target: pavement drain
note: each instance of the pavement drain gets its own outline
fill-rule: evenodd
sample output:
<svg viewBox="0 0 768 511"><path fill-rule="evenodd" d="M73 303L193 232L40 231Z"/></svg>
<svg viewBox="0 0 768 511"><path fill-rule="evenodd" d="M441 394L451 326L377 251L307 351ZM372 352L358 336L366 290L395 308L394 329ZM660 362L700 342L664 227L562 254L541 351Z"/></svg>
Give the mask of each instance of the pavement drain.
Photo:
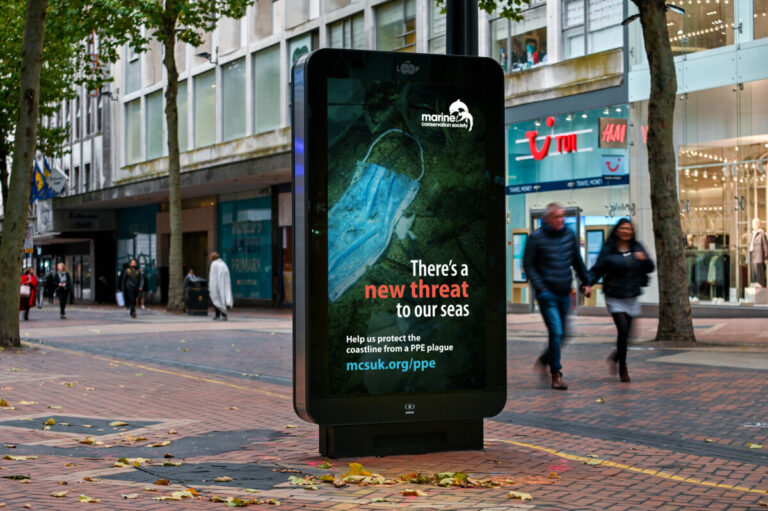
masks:
<svg viewBox="0 0 768 511"><path fill-rule="evenodd" d="M166 479L171 482L193 487L207 486L240 487L251 488L261 490L268 490L279 484L288 482L290 474L278 472L276 466L259 464L243 463L218 463L185 463L180 466L155 466L143 467L139 470L101 476L102 479L108 479L135 482L142 484L151 484L160 479ZM233 481L215 482L217 477L231 477Z"/></svg>
<svg viewBox="0 0 768 511"><path fill-rule="evenodd" d="M0 427L4 426L21 428L33 430L41 430L45 427L50 428L46 431L79 435L96 436L110 435L143 428L159 424L159 421L120 421L116 419L89 417L80 417L60 415L46 415L26 420L14 420L0 421ZM126 426L111 426L110 424L117 422L127 422ZM48 419L54 419L54 424L46 425Z"/></svg>

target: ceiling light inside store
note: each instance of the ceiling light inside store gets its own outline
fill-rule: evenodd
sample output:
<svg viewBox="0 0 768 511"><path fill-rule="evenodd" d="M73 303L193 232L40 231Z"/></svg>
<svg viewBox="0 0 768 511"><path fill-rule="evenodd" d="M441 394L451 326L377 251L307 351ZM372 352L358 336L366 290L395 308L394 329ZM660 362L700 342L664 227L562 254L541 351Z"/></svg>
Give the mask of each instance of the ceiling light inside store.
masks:
<svg viewBox="0 0 768 511"><path fill-rule="evenodd" d="M585 113L583 113L581 117L584 119L585 119L589 116ZM768 144L767 145L768 147Z"/></svg>

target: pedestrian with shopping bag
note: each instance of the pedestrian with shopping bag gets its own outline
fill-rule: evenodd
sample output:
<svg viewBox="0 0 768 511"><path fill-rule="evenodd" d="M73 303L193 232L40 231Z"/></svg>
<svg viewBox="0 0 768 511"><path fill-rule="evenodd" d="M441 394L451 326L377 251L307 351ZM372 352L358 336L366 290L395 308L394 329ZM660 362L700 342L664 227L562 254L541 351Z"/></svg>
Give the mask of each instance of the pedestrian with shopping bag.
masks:
<svg viewBox="0 0 768 511"><path fill-rule="evenodd" d="M138 263L135 259L131 259L128 266L124 271L121 280L121 290L124 296L126 306L129 310L131 318L136 318L136 304L139 293L143 290L142 285L142 276L138 267Z"/></svg>
<svg viewBox="0 0 768 511"><path fill-rule="evenodd" d="M617 329L616 349L608 358L609 368L614 375L617 371L621 382L630 383L627 366L627 346L633 320L641 315L641 306L638 298L641 293L641 288L648 284L648 274L654 270L655 266L642 245L635 237L635 232L632 222L626 218L622 218L613 228L594 265L590 270L590 282L593 286L602 278L607 310L611 315Z"/></svg>
<svg viewBox="0 0 768 511"><path fill-rule="evenodd" d="M28 267L24 271L21 278L20 293L20 310L24 311L24 320L28 322L30 308L34 307L36 294L38 285L38 280L32 267Z"/></svg>

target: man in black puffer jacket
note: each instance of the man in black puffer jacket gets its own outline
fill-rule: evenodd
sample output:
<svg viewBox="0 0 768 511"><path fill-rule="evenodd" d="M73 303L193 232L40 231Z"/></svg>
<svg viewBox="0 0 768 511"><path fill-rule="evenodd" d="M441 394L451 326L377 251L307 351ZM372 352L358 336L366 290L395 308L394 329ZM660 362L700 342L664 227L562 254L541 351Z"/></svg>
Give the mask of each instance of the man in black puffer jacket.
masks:
<svg viewBox="0 0 768 511"><path fill-rule="evenodd" d="M565 213L562 207L555 203L547 205L542 227L533 232L526 243L523 263L526 274L531 283L549 334L548 349L537 359L537 365L543 370L548 365L550 370L553 389L567 390L567 386L562 378L561 353L561 344L565 334L567 315L570 305L570 295L573 276L571 269L575 270L582 284L582 291L586 296L590 296L589 277L580 253L578 240L572 231L565 226Z"/></svg>

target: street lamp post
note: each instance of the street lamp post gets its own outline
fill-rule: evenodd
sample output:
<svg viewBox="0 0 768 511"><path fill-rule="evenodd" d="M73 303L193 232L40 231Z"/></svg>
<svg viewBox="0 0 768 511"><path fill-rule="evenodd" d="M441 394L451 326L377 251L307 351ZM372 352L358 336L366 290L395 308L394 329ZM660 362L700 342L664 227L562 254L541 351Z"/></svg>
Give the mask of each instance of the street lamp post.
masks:
<svg viewBox="0 0 768 511"><path fill-rule="evenodd" d="M477 0L446 0L446 32L447 54L459 55L478 56L478 5Z"/></svg>

